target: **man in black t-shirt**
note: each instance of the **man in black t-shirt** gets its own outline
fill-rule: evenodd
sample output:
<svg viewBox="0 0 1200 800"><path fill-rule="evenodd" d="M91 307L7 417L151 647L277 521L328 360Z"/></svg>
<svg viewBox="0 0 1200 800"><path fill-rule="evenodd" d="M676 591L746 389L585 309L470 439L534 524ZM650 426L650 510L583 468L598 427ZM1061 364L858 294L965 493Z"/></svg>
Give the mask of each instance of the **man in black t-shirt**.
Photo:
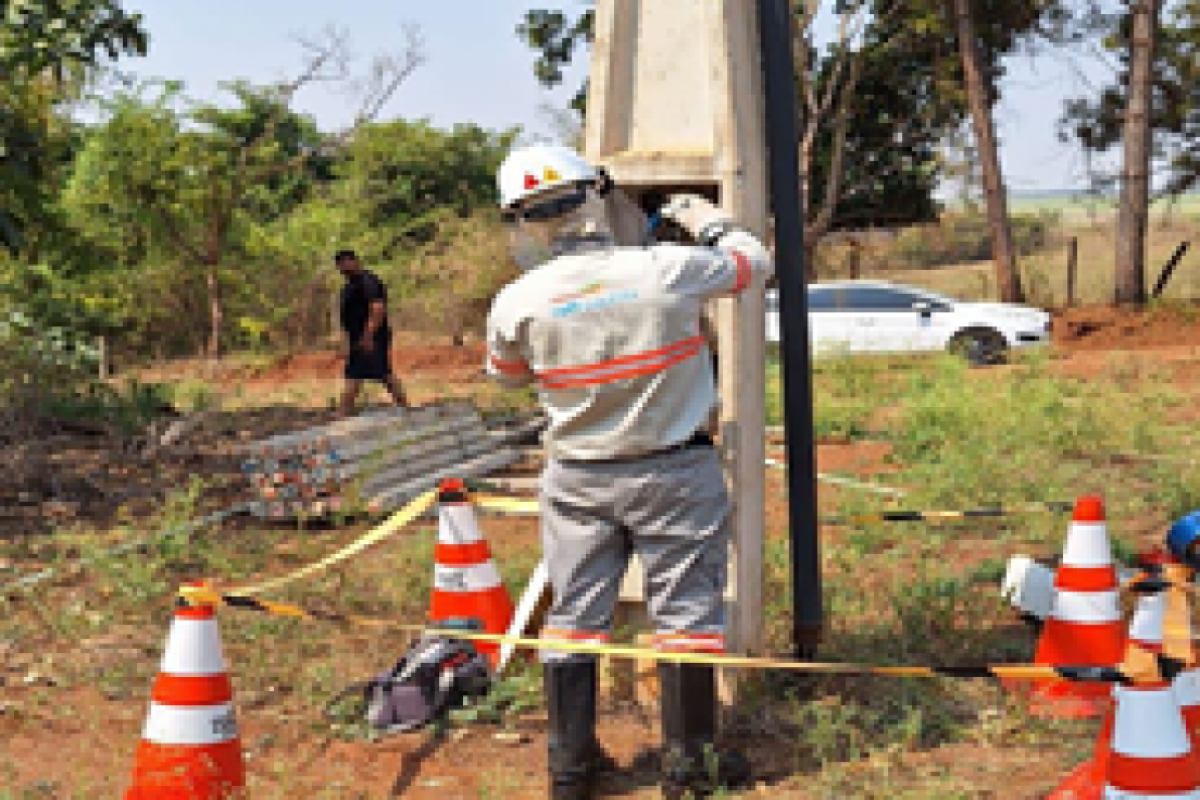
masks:
<svg viewBox="0 0 1200 800"><path fill-rule="evenodd" d="M343 417L351 413L364 380L376 380L385 384L397 405L408 407L408 403L401 385L392 372L390 361L391 332L386 313L386 290L381 280L373 273L363 268L352 250L341 250L335 254L335 263L346 280L341 293L340 310L341 325L349 340L349 349L344 372L346 383L341 399L340 412Z"/></svg>

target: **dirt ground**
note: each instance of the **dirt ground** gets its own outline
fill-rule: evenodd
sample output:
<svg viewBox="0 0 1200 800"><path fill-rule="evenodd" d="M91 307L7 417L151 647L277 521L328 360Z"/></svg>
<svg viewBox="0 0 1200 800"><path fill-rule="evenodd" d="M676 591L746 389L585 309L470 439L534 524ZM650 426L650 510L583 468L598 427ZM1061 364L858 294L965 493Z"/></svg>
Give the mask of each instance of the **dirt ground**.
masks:
<svg viewBox="0 0 1200 800"><path fill-rule="evenodd" d="M1089 351L1121 351L1157 349L1200 345L1200 306L1183 305L1152 310L1148 312L1112 307L1088 307L1065 310L1055 314L1052 330L1055 345L1066 352Z"/></svg>
<svg viewBox="0 0 1200 800"><path fill-rule="evenodd" d="M314 732L314 723L238 697L240 722L255 797L294 796L298 790L308 797L517 798L545 796L545 717L527 714L510 731L484 726L465 727L437 746L424 736L392 737L376 743L344 741ZM148 454L144 442L115 444L99 436L61 437L45 447L46 464L60 467L53 481L0 490L0 544L17 544L24 535L46 532L48 522L103 524L155 510L166 490L198 471L206 472L212 485L202 507L215 508L228 501L238 477L228 447L246 439L328 420L327 411L269 407L253 413L213 414L177 446ZM71 658L73 653L19 654L0 638L0 746L16 774L0 773L0 797L113 797L124 787L145 712L145 699L109 698L92 687L61 689L53 685L53 660ZM1053 368L1081 377L1121 368L1157 371L1188 391L1200 391L1200 318L1179 310L1142 313L1086 307L1055 316ZM970 797L1021 798L1042 796L1063 772L1061 761L1037 748L1010 747L996 753L981 744L961 743L926 752L892 755L895 776L936 776L953 767L961 778L968 762L977 787ZM608 706L599 733L627 771L604 792L610 796L655 797L652 765L645 759L657 736L655 722L635 706ZM393 364L402 375L430 375L449 380L475 380L483 362L482 346L406 345L396 348ZM864 442L818 444L818 470L860 476L864 480L897 486L896 466L887 462L888 444ZM220 378L225 382L270 386L336 376L341 368L337 352L303 354ZM751 755L762 782L747 796L816 797L799 787L786 738L756 747ZM538 536L534 520L496 519L487 527L497 547L535 547ZM768 471L768 527L775 532L786 530L787 506L783 472ZM945 555L953 559L980 559L992 555L984 543L964 536ZM116 659L152 659L151 653L123 650L118 642L80 642L80 649L115 648ZM1120 367L1125 351L1136 353L1135 367ZM105 719L101 742L91 721ZM0 586L9 578L0 556ZM48 554L46 566L64 554ZM775 785L787 776L791 789ZM40 562L22 561L23 570ZM821 535L842 535L832 528Z"/></svg>

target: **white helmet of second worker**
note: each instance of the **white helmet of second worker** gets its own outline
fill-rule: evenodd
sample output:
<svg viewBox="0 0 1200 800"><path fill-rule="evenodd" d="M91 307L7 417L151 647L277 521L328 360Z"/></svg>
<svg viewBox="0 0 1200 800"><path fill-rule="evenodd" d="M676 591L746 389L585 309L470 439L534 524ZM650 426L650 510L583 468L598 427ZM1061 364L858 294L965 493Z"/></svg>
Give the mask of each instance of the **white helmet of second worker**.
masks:
<svg viewBox="0 0 1200 800"><path fill-rule="evenodd" d="M501 206L510 225L510 240L515 260L523 269L531 269L559 255L581 246L613 245L612 230L603 198L611 188L611 181L603 171L594 167L571 149L557 145L539 144L516 149L504 160L497 172Z"/></svg>

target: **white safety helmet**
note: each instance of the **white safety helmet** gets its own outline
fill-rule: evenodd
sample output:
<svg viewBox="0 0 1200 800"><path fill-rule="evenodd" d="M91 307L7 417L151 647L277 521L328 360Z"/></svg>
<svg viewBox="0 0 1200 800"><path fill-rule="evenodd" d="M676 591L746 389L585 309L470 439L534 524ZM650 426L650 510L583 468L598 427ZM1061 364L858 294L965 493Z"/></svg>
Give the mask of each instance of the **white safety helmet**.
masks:
<svg viewBox="0 0 1200 800"><path fill-rule="evenodd" d="M607 181L607 177L571 149L559 145L547 144L537 144L520 148L511 152L500 166L497 179L500 196L500 204L503 209L511 210L531 199L557 188L581 184L593 184Z"/></svg>
<svg viewBox="0 0 1200 800"><path fill-rule="evenodd" d="M534 145L513 151L502 164L498 173L498 184L506 220L510 223L509 236L514 259L523 269L534 269L586 240L592 243L612 240L605 199L613 184L605 172L596 168L570 149L556 145Z"/></svg>

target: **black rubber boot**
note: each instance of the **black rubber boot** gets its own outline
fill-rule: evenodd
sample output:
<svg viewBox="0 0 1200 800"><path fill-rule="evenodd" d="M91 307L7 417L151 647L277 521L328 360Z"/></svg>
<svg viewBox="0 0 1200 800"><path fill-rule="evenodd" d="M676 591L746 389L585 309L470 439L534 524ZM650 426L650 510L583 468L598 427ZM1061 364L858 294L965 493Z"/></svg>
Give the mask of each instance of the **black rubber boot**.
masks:
<svg viewBox="0 0 1200 800"><path fill-rule="evenodd" d="M658 669L661 693L662 730L664 743L662 765L664 782L663 793L668 800L709 795L720 787L732 788L748 783L751 770L749 761L740 753L732 750L716 751L715 744L717 705L715 672L712 666L660 662Z"/></svg>
<svg viewBox="0 0 1200 800"><path fill-rule="evenodd" d="M592 797L592 787L596 776L615 769L616 765L595 739L597 669L595 661L563 661L544 664L544 677L549 709L549 763L551 783L551 797L555 800L587 800Z"/></svg>

